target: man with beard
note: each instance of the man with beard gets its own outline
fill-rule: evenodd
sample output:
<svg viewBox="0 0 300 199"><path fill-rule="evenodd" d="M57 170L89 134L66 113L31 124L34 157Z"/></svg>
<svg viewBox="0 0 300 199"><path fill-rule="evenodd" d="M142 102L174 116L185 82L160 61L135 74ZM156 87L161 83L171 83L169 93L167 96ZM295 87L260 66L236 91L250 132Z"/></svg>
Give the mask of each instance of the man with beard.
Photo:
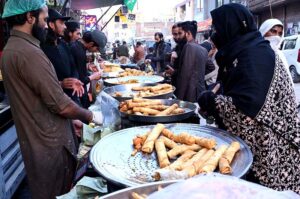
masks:
<svg viewBox="0 0 300 199"><path fill-rule="evenodd" d="M71 54L71 52L67 45L61 38L64 34L65 28L66 30L65 22L71 18L69 17L65 17L53 9L49 9L48 12L49 15L48 20L48 31L45 43L41 44L42 49L49 59L54 67L59 81L65 93L75 102L80 105L79 97L81 97L84 92L83 83L78 79L78 75L77 71L75 67L75 63Z"/></svg>
<svg viewBox="0 0 300 199"><path fill-rule="evenodd" d="M170 65L167 66L167 71L166 69L165 73L171 76L172 84L173 85L175 86L178 73L179 63L179 59L183 48L186 43L186 41L182 38L180 38L179 33L179 29L181 29L181 27L178 27L178 24L174 24L172 27L172 31L173 39L175 42L176 43L176 47L172 50L171 57L171 61Z"/></svg>
<svg viewBox="0 0 300 199"><path fill-rule="evenodd" d="M69 44L78 40L81 38L80 25L78 22L74 21L67 21L69 22L65 22L66 28L64 34L64 39L68 44L69 42Z"/></svg>
<svg viewBox="0 0 300 199"><path fill-rule="evenodd" d="M195 39L197 31L197 21L187 21L177 25L180 27L179 32L179 36L181 36L183 42L185 41L187 42L184 46L182 50L179 62L179 66L178 73L176 81L176 89L175 94L178 99L191 102L197 102L198 97L200 96L201 92L205 90L205 83L204 79L205 75L205 66L207 62L208 52L202 47L195 42Z"/></svg>
<svg viewBox="0 0 300 199"><path fill-rule="evenodd" d="M52 199L69 191L75 173L76 165L76 157L77 149L75 145L74 133L72 131L72 125L69 119L78 119L86 123L94 122L100 125L103 121L103 115L99 112L92 112L81 108L75 103L64 93L56 76L54 68L49 60L40 48L40 42L44 37L44 30L47 25L48 10L44 0L32 0L22 1L21 5L19 0L10 0L5 3L4 11L2 16L12 28L11 35L4 49L0 64L4 81L4 85L10 102L12 114L16 128L27 175L30 190L33 199Z"/></svg>

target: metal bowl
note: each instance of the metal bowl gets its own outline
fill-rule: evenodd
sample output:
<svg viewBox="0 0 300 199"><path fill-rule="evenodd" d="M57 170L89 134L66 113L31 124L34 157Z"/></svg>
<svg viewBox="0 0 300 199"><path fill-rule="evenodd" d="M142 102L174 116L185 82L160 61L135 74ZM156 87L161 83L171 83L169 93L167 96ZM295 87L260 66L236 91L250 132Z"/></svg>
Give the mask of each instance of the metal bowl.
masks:
<svg viewBox="0 0 300 199"><path fill-rule="evenodd" d="M110 181L118 185L130 187L155 181L152 177L154 171L159 168L157 158L155 153L144 155L140 152L133 157L131 155L133 150L132 143L132 139L137 135L146 133L154 127L154 125L149 126L135 127L122 130L109 135L103 138L91 149L90 160L95 170L101 175ZM215 128L206 126L202 126L194 124L183 124L166 124L165 126L176 134L183 132L188 132L189 134L216 139L219 146L223 144L230 145L232 141L237 141L240 143L241 147L240 151L236 154L231 165L233 170L232 175L240 178L246 174L252 163L253 159L251 151L244 141L228 132Z"/></svg>
<svg viewBox="0 0 300 199"><path fill-rule="evenodd" d="M103 91L119 101L122 101L132 99L134 94L138 93L138 91L132 91L132 88L135 87L154 86L159 85L156 83L152 84L135 84L119 85L110 87L106 87ZM175 87L173 87L173 89L171 92L163 94L152 96L143 97L143 98L152 99L167 99L173 96L174 90L175 92ZM125 95L125 94L128 96L117 97L113 94L115 94L115 92L119 92Z"/></svg>
<svg viewBox="0 0 300 199"><path fill-rule="evenodd" d="M107 86L111 86L120 85L120 82L122 82L130 80L137 80L139 84L152 83L158 83L163 81L164 79L163 77L154 75L150 75L152 76L130 76L115 78L108 79L104 80L104 84Z"/></svg>
<svg viewBox="0 0 300 199"><path fill-rule="evenodd" d="M190 102L175 100L163 99L159 101L161 101L163 105L171 106L173 104L178 104L179 108L183 108L185 111L185 113L175 115L161 116L147 116L141 115L129 114L122 112L120 112L122 117L124 117L129 118L127 119L134 122L151 123L164 123L179 122L183 120L187 119L194 115L194 113L197 107L196 105Z"/></svg>

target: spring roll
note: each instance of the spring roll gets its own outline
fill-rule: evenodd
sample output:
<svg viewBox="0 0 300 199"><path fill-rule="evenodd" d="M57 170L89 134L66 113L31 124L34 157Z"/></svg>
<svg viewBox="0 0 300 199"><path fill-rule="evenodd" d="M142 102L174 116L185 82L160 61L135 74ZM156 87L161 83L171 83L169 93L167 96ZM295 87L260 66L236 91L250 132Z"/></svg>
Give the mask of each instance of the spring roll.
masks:
<svg viewBox="0 0 300 199"><path fill-rule="evenodd" d="M219 167L220 173L224 174L228 174L232 173L232 169L230 165L232 161L234 156L235 156L236 152L240 150L240 146L239 142L232 142L231 144L225 152L221 158L219 162Z"/></svg>
<svg viewBox="0 0 300 199"><path fill-rule="evenodd" d="M172 140L174 140L175 134L171 131L169 129L165 129L162 131L162 135L163 135L168 138Z"/></svg>
<svg viewBox="0 0 300 199"><path fill-rule="evenodd" d="M137 103L149 101L148 99L140 98L135 97L135 98L132 99L132 102Z"/></svg>
<svg viewBox="0 0 300 199"><path fill-rule="evenodd" d="M166 167L170 165L170 162L168 158L167 153L165 146L164 141L160 139L157 139L155 142L155 147L157 154L159 162L160 168L162 168Z"/></svg>
<svg viewBox="0 0 300 199"><path fill-rule="evenodd" d="M226 151L227 147L228 146L223 145L219 147L214 153L204 164L202 168L201 168L199 173L208 173L212 172L217 168L218 164L219 161L225 151Z"/></svg>
<svg viewBox="0 0 300 199"><path fill-rule="evenodd" d="M179 145L172 140L164 136L161 136L160 139L162 139L164 142L165 146L171 149L175 148L175 147Z"/></svg>
<svg viewBox="0 0 300 199"><path fill-rule="evenodd" d="M150 105L152 106L147 106L144 108L149 108L154 109L160 111L162 111L168 108L170 106L162 105ZM176 108L175 112L177 110Z"/></svg>
<svg viewBox="0 0 300 199"><path fill-rule="evenodd" d="M195 162L201 159L205 154L208 150L209 149L204 148L202 149L198 152L190 159L182 164L180 169L183 170L188 167L192 166L194 162Z"/></svg>
<svg viewBox="0 0 300 199"><path fill-rule="evenodd" d="M128 111L128 106L127 105L123 105L120 109L121 112L125 112Z"/></svg>
<svg viewBox="0 0 300 199"><path fill-rule="evenodd" d="M151 89L151 87L146 86L144 87L132 87L132 90L135 91L146 91Z"/></svg>
<svg viewBox="0 0 300 199"><path fill-rule="evenodd" d="M168 84L159 84L161 85L154 86L149 89L153 92L165 89L170 88L172 88L172 86Z"/></svg>
<svg viewBox="0 0 300 199"><path fill-rule="evenodd" d="M141 112L145 114L146 113L150 115L155 115L160 112L154 109L139 107L134 107L133 110L133 112Z"/></svg>
<svg viewBox="0 0 300 199"><path fill-rule="evenodd" d="M215 147L216 146L216 142L215 139L210 139L201 137L195 136L195 143L199 145L200 146L204 147L208 149L211 149Z"/></svg>
<svg viewBox="0 0 300 199"><path fill-rule="evenodd" d="M156 115L159 116L166 116L171 114L174 110L178 108L178 104L174 104L168 108L167 109L163 111Z"/></svg>
<svg viewBox="0 0 300 199"><path fill-rule="evenodd" d="M142 147L150 132L145 133L147 134L142 135L138 135L134 138L133 139L133 144L134 150L131 155L134 156L135 156L136 153L141 150Z"/></svg>
<svg viewBox="0 0 300 199"><path fill-rule="evenodd" d="M141 107L149 106L154 105L162 105L162 102L159 100L153 100L149 101L135 103L133 102L128 102L128 108Z"/></svg>
<svg viewBox="0 0 300 199"><path fill-rule="evenodd" d="M190 150L197 151L201 149L202 148L198 145L194 144L195 145L179 145L175 147L169 151L167 153L169 158L172 159L176 157L178 155L183 153L188 150Z"/></svg>
<svg viewBox="0 0 300 199"><path fill-rule="evenodd" d="M180 169L182 164L190 159L190 158L196 154L196 152L191 150L188 150L186 151L175 161L168 167L167 168L175 170L179 170Z"/></svg>
<svg viewBox="0 0 300 199"><path fill-rule="evenodd" d="M190 145L195 144L195 137L185 132L181 133L180 134L175 136L174 139L174 141L180 143Z"/></svg>
<svg viewBox="0 0 300 199"><path fill-rule="evenodd" d="M176 109L170 114L174 115L181 114L185 113L185 110L181 108L178 108Z"/></svg>
<svg viewBox="0 0 300 199"><path fill-rule="evenodd" d="M160 135L160 134L165 127L163 124L157 124L152 130L148 136L145 142L142 147L142 151L146 153L151 153L153 151L154 145L154 144L156 140Z"/></svg>
<svg viewBox="0 0 300 199"><path fill-rule="evenodd" d="M193 162L193 164L189 166L184 168L184 171L187 172L189 177L192 177L198 174L200 168L202 168L203 164L214 154L214 150L208 150L202 157Z"/></svg>

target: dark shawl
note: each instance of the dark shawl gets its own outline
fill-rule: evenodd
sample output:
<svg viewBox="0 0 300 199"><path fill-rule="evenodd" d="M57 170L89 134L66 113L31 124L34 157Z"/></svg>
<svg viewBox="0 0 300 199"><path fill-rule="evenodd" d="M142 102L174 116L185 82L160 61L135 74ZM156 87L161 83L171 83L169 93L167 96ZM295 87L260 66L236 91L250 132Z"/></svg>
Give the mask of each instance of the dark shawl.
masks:
<svg viewBox="0 0 300 199"><path fill-rule="evenodd" d="M252 15L247 8L239 4L228 4L216 9L211 12L214 27L216 31L212 38L219 50L216 56L217 63L220 66L219 71L218 80L222 82L225 95L232 97L234 105L246 115L253 118L257 115L264 103L273 77L275 65L275 55L268 42L264 40L259 32L258 32Z"/></svg>

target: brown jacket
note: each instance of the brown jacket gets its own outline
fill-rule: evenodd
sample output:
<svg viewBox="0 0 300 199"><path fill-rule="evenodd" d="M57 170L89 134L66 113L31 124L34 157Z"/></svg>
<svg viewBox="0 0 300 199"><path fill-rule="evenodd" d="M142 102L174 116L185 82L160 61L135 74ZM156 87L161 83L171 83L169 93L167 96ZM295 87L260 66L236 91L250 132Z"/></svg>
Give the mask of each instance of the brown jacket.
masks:
<svg viewBox="0 0 300 199"><path fill-rule="evenodd" d="M197 102L201 92L205 91L205 67L207 62L208 56L208 52L202 47L198 44L194 42L189 42L185 44L180 57L178 73L176 83L176 89L175 94L178 99L191 102Z"/></svg>
<svg viewBox="0 0 300 199"><path fill-rule="evenodd" d="M33 198L44 198L42 199L52 198L67 191L70 186L74 172L76 149L70 121L57 114L62 111L72 100L66 95L65 95L59 83L53 67L51 63L40 48L39 41L30 35L17 31L13 30L2 55L1 64L5 87L9 98L13 117L16 127L19 141L31 192Z"/></svg>

